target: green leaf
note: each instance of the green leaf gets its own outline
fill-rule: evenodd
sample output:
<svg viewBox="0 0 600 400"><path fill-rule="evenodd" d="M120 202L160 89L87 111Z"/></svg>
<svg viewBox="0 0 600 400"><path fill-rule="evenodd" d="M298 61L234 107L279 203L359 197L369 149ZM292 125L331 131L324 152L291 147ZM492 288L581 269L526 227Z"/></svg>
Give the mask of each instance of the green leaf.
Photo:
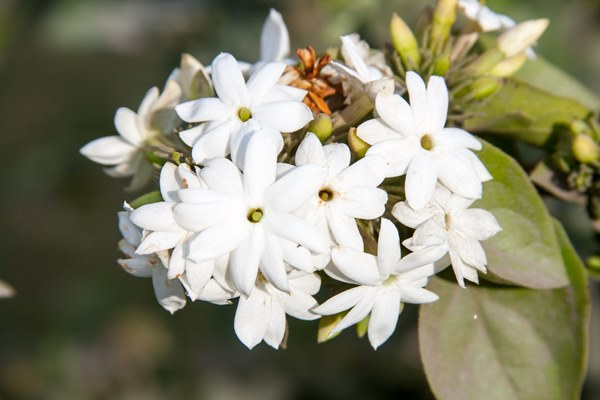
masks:
<svg viewBox="0 0 600 400"><path fill-rule="evenodd" d="M441 296L438 302L421 306L419 320L419 338L421 355L430 386L439 400L503 400L507 399L556 400L579 399L585 373L588 340L589 300L585 270L562 228L557 223L556 230L561 247L561 256L569 275L570 285L564 288L549 290L539 290L501 286L460 288L456 283L436 277L427 288Z"/></svg>
<svg viewBox="0 0 600 400"><path fill-rule="evenodd" d="M541 57L537 57L536 59L528 61L515 75L515 77L532 85L558 96L570 98L593 110L600 110L600 99L575 79L568 74Z"/></svg>
<svg viewBox="0 0 600 400"><path fill-rule="evenodd" d="M323 316L319 321L317 339L317 343L323 343L332 339L338 336L340 332L330 335L333 329L341 320L347 313L349 311L344 311L344 312L337 314L327 316Z"/></svg>
<svg viewBox="0 0 600 400"><path fill-rule="evenodd" d="M479 133L486 133L511 137L538 146L544 145L551 135L557 124L570 124L573 120L586 118L591 112L587 107L572 99L555 95L522 81L510 77L499 91L485 100L467 105L464 111L468 117L464 122L464 128L470 132Z"/></svg>
<svg viewBox="0 0 600 400"><path fill-rule="evenodd" d="M131 202L130 201L130 206L135 209L136 209L144 205L155 203L163 201L160 191L154 191L150 192L140 196Z"/></svg>
<svg viewBox="0 0 600 400"><path fill-rule="evenodd" d="M560 250L553 227L553 223L545 205L525 172L514 159L489 143L483 141L483 149L477 154L495 179L483 184L483 198L475 203L473 207L483 208L489 211L495 216L503 230L495 236L482 243L488 259L488 271L502 280L521 286L533 288L556 288L568 285L568 278L560 254Z"/></svg>

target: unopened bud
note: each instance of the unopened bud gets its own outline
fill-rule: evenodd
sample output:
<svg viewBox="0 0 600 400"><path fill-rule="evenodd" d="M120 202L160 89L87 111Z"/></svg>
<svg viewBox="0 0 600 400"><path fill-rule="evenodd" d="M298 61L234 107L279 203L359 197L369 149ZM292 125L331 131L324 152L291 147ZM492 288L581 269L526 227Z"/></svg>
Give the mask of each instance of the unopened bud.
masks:
<svg viewBox="0 0 600 400"><path fill-rule="evenodd" d="M430 37L430 47L434 55L435 54L439 54L446 42L450 34L451 28L455 21L456 17L458 0L438 0L433 13L433 18Z"/></svg>
<svg viewBox="0 0 600 400"><path fill-rule="evenodd" d="M328 115L321 113L315 117L315 119L308 124L307 131L315 134L319 139L323 143L329 138L332 133L332 124L331 119Z"/></svg>
<svg viewBox="0 0 600 400"><path fill-rule="evenodd" d="M585 122L581 120L574 120L570 125L570 130L575 134L591 135L592 131L589 125Z"/></svg>
<svg viewBox="0 0 600 400"><path fill-rule="evenodd" d="M594 255L589 257L586 261L586 263L589 269L593 270L597 273L598 272L600 272L600 256L596 255Z"/></svg>
<svg viewBox="0 0 600 400"><path fill-rule="evenodd" d="M490 74L497 77L509 77L515 74L524 64L528 59L527 54L523 52L513 57L507 59L499 63L495 67L490 70Z"/></svg>
<svg viewBox="0 0 600 400"><path fill-rule="evenodd" d="M571 149L575 159L582 163L586 164L591 163L600 159L600 150L597 145L592 138L586 135L582 134L577 134L573 140Z"/></svg>
<svg viewBox="0 0 600 400"><path fill-rule="evenodd" d="M456 98L464 98L480 100L484 99L494 94L502 87L503 83L501 78L486 76L477 79L472 83L460 90L455 94Z"/></svg>
<svg viewBox="0 0 600 400"><path fill-rule="evenodd" d="M421 57L417 41L412 31L406 23L395 13L394 13L391 20L390 27L391 40L394 47L400 56L406 68L410 70L418 67L421 62Z"/></svg>
<svg viewBox="0 0 600 400"><path fill-rule="evenodd" d="M370 145L359 137L357 133L357 128L351 127L348 132L348 144L351 150L355 153L358 158L363 158L370 147Z"/></svg>
<svg viewBox="0 0 600 400"><path fill-rule="evenodd" d="M541 36L546 29L549 23L549 19L538 19L523 22L500 35L497 41L497 45L507 59L517 55L533 45Z"/></svg>
<svg viewBox="0 0 600 400"><path fill-rule="evenodd" d="M434 59L433 64L433 75L442 76L444 76L450 67L451 63L450 60L450 56L447 54L442 54Z"/></svg>

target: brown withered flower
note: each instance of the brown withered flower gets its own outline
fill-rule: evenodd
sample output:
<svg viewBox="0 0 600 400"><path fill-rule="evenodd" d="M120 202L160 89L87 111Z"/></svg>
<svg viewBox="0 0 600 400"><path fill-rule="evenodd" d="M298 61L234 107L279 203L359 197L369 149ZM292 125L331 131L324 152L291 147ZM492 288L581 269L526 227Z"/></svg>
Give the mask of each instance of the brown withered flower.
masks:
<svg viewBox="0 0 600 400"><path fill-rule="evenodd" d="M308 94L303 101L308 106L315 112L329 115L332 113L330 108L325 101L326 98L335 94L336 90L326 79L319 77L320 72L325 66L331 62L331 57L328 53L318 58L315 51L311 45L306 48L297 49L297 54L300 61L299 66L289 66L282 78L288 85L302 89L307 90Z"/></svg>

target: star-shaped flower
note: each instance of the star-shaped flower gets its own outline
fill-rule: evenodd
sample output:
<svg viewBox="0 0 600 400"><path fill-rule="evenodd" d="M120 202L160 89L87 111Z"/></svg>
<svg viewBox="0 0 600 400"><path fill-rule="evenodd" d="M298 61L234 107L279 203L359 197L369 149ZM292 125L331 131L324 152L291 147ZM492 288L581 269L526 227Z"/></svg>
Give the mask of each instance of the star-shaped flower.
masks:
<svg viewBox="0 0 600 400"><path fill-rule="evenodd" d="M150 163L145 160L144 147L154 142L161 134L161 130L157 123L157 117L166 111L173 110L181 95L181 90L176 82L169 80L163 92L159 97L159 90L155 87L149 90L140 105L137 113L128 108L122 107L118 109L115 116L114 123L119 135L102 137L91 142L82 147L80 151L87 158L97 163L114 167L105 169L106 174L115 177L123 177L134 176L127 190L137 190L146 184L151 176L153 169Z"/></svg>
<svg viewBox="0 0 600 400"><path fill-rule="evenodd" d="M428 283L428 278L437 272L436 267L430 263L414 263L409 270L405 266L404 271L399 271L398 267L401 259L401 254L398 231L390 220L382 218L378 244L378 255L375 256L349 248L341 247L332 251L332 260L347 282L360 285L336 295L312 311L324 315L333 315L351 309L334 327L330 335L333 335L354 324L358 323L370 314L368 326L368 339L375 350L391 336L396 327L398 316L402 310L402 303L422 304L438 300L437 295L423 288Z"/></svg>
<svg viewBox="0 0 600 400"><path fill-rule="evenodd" d="M313 227L293 213L311 197L323 180L324 172L322 166L308 165L294 168L276 180L277 152L270 138L261 130L251 135L246 148L243 174L232 162L224 158L216 158L206 162L206 167L201 170L201 177L209 189L185 189L177 192L181 201L173 208L175 219L180 226L187 230L197 233L188 241L189 251L188 258L196 262L209 261L230 253L230 272L235 288L246 296L252 293L259 269L269 282L282 291L289 291L284 261L293 265L296 253L290 254L286 241L303 246L316 253L329 253L328 241Z"/></svg>
<svg viewBox="0 0 600 400"><path fill-rule="evenodd" d="M217 157L225 157L231 153L232 159L241 167L243 163L243 154L238 155L243 138L247 132L243 128L251 122L260 129L268 133L271 140L278 151L283 147L283 140L280 133L296 131L306 125L314 117L308 107L302 103L299 93L304 97L306 92L296 89L283 88L278 82L286 67L285 63L267 63L256 70L246 83L236 59L230 54L222 53L212 62L212 78L215 91L218 97L203 98L178 105L175 110L183 120L189 122L203 122L203 124L180 133L181 139L187 144L193 147L192 155L195 162L203 164L209 159Z"/></svg>
<svg viewBox="0 0 600 400"><path fill-rule="evenodd" d="M392 213L396 219L405 225L416 229L413 237L403 242L406 247L418 254L426 253L435 254L440 258L448 253L458 282L461 287L465 287L464 278L478 284L477 270L486 273L487 259L484 250L479 242L488 239L502 230L495 217L485 209L469 209L475 200L466 198L451 192L444 186L438 184L431 200L424 208L417 210L412 208L405 202L400 202L394 206Z"/></svg>
<svg viewBox="0 0 600 400"><path fill-rule="evenodd" d="M312 296L318 292L320 287L320 279L318 275L299 271L291 271L288 276L289 286L289 292L280 291L260 275L257 279L256 286L249 297L240 297L235 316L234 326L236 334L243 344L251 349L263 340L273 348L278 349L284 340L287 326L286 314L302 320L311 320L318 319L319 315L309 311L318 305L316 301Z"/></svg>
<svg viewBox="0 0 600 400"><path fill-rule="evenodd" d="M384 213L387 200L386 192L376 187L384 180L383 170L384 160L376 156L364 158L351 165L351 155L347 144L335 143L324 146L314 134L309 133L301 143L296 153L295 160L297 166L315 164L321 166L326 172L324 179L307 203L303 207L300 212L306 219L316 226L328 237L332 235L336 243L363 251L363 242L356 223L356 218L368 220L378 218Z"/></svg>
<svg viewBox="0 0 600 400"><path fill-rule="evenodd" d="M383 156L387 161L386 177L406 175L405 193L408 202L415 210L423 207L431 197L438 180L454 192L468 198L476 199L481 197L482 191L481 181L492 179L484 166L470 150L481 150L481 143L466 131L458 128L445 128L448 105L448 93L444 78L437 76L432 76L427 87L419 75L411 71L405 77L410 98L410 106L400 95L389 95L382 93L377 96L375 106L379 117L362 123L358 128L357 135L372 146L367 152L367 156L374 155Z"/></svg>

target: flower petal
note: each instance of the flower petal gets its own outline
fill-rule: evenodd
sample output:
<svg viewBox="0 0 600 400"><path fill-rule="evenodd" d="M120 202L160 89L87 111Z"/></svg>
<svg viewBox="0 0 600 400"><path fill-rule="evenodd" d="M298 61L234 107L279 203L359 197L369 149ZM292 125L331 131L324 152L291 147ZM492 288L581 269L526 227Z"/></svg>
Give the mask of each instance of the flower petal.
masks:
<svg viewBox="0 0 600 400"><path fill-rule="evenodd" d="M307 134L298 147L295 156L295 164L299 166L307 164L316 164L325 167L327 164L323 147L320 141L314 133L308 132Z"/></svg>
<svg viewBox="0 0 600 400"><path fill-rule="evenodd" d="M352 217L347 215L339 210L335 207L327 207L326 216L329 227L337 244L355 249L361 252L364 248L364 244L357 225L356 220Z"/></svg>
<svg viewBox="0 0 600 400"><path fill-rule="evenodd" d="M399 139L403 138L403 135L397 132L393 129L380 118L368 120L360 124L357 128L357 135L365 142L372 145L383 141Z"/></svg>
<svg viewBox="0 0 600 400"><path fill-rule="evenodd" d="M398 230L391 221L385 218L381 218L381 226L378 239L377 256L377 260L379 271L381 277L387 277L392 272L393 268L400 259L401 254Z"/></svg>
<svg viewBox="0 0 600 400"><path fill-rule="evenodd" d="M290 42L287 28L280 13L274 9L270 9L269 15L265 21L261 34L260 59L262 61L281 61L290 54Z"/></svg>
<svg viewBox="0 0 600 400"><path fill-rule="evenodd" d="M284 338L286 330L286 320L284 306L278 298L274 297L271 302L271 310L269 324L264 336L264 341L270 346L276 349L278 349Z"/></svg>
<svg viewBox="0 0 600 400"><path fill-rule="evenodd" d="M445 128L435 135L436 144L444 148L452 151L457 149L466 148L476 150L481 150L482 146L481 142L468 132L459 128Z"/></svg>
<svg viewBox="0 0 600 400"><path fill-rule="evenodd" d="M287 173L264 190L264 202L275 212L279 212L284 213L293 211L299 208L311 197L316 195L323 183L325 176L325 171L323 167L313 164L308 164L297 167Z"/></svg>
<svg viewBox="0 0 600 400"><path fill-rule="evenodd" d="M359 322L365 318L371 311L377 296L378 292L378 288L369 288L364 297L353 307L331 331L330 335L333 335L341 331L346 328Z"/></svg>
<svg viewBox="0 0 600 400"><path fill-rule="evenodd" d="M263 218L265 229L274 234L288 240L306 247L315 252L322 254L327 254L330 252L329 241L317 230L299 217L289 214L272 214L267 218Z"/></svg>
<svg viewBox="0 0 600 400"><path fill-rule="evenodd" d="M331 180L331 184L338 190L343 190L347 188L361 186L371 186L375 187L381 184L385 177L385 160L382 156L376 155L369 155L368 157L364 157L348 167L342 170L335 178Z"/></svg>
<svg viewBox="0 0 600 400"><path fill-rule="evenodd" d="M392 210L392 215L401 223L406 226L414 229L425 222L433 216L432 212L431 207L425 207L417 210L413 210L408 204L408 203L404 201L395 204Z"/></svg>
<svg viewBox="0 0 600 400"><path fill-rule="evenodd" d="M472 238L480 241L488 239L502 230L495 217L495 216L488 211L483 209L468 209L452 213L452 221L453 229L457 230Z"/></svg>
<svg viewBox="0 0 600 400"><path fill-rule="evenodd" d="M218 157L224 157L228 155L230 151L229 145L232 133L236 131L239 127L239 121L229 119L222 123L214 126L213 128L204 131L203 134L198 137L193 146L192 153L193 160L198 164L203 164L206 160Z"/></svg>
<svg viewBox="0 0 600 400"><path fill-rule="evenodd" d="M397 133L396 136L400 135L404 138L418 134L417 120L415 122L414 107L411 110L413 95L410 91L411 102L411 106L400 96L382 92L377 95L375 102L375 107L381 119L391 128ZM409 72L407 75L407 83L408 85L409 76L415 72ZM423 96L425 89L423 86Z"/></svg>
<svg viewBox="0 0 600 400"><path fill-rule="evenodd" d="M400 313L400 293L393 291L389 291L382 294L376 299L371 311L368 326L368 335L369 341L375 350L389 338L393 333L396 327L399 313Z"/></svg>
<svg viewBox="0 0 600 400"><path fill-rule="evenodd" d="M399 286L401 289L402 297L402 301L406 303L417 304L421 304L430 303L438 300L439 296L431 291L400 281Z"/></svg>
<svg viewBox="0 0 600 400"><path fill-rule="evenodd" d="M414 156L419 149L418 144L408 140L401 139L397 140L390 140L374 144L367 152L365 156L377 155L382 156L385 160L386 164L385 169L383 172L386 177L395 177L403 175L406 173L408 166Z"/></svg>
<svg viewBox="0 0 600 400"><path fill-rule="evenodd" d="M421 120L421 122L426 122L427 132L437 132L444 128L446 122L448 105L449 104L448 97L448 90L444 78L440 76L430 76L427 86L427 90L428 116L426 120Z"/></svg>
<svg viewBox="0 0 600 400"><path fill-rule="evenodd" d="M249 104L249 97L247 88L241 71L237 61L231 54L225 53L220 53L213 61L211 65L212 69L211 74L215 90L218 96L224 104L235 109Z"/></svg>
<svg viewBox="0 0 600 400"><path fill-rule="evenodd" d="M418 133L425 133L428 126L422 124L427 123L428 119L432 117L430 114L429 105L427 95L427 91L424 80L414 71L409 71L406 75L406 84L408 91L410 100L410 104L414 118L420 126L418 128L420 132Z"/></svg>
<svg viewBox="0 0 600 400"><path fill-rule="evenodd" d="M356 287L346 290L334 296L319 306L313 309L314 312L323 315L331 315L339 313L356 305L372 288L365 286L356 286Z"/></svg>
<svg viewBox="0 0 600 400"><path fill-rule="evenodd" d="M249 206L260 206L263 202L263 193L267 187L275 181L277 160L277 154L272 142L266 133L261 131L257 131L250 137L245 154L243 181L246 201Z"/></svg>
<svg viewBox="0 0 600 400"><path fill-rule="evenodd" d="M426 151L421 151L411 161L407 173L405 187L407 201L411 208L417 210L425 206L432 196L435 189L438 176L438 167L434 158ZM440 166L440 171L444 168Z"/></svg>
<svg viewBox="0 0 600 400"><path fill-rule="evenodd" d="M262 104L256 107L253 111L253 117L263 123L273 125L279 132L294 132L304 127L307 123L313 119L313 115L310 109L304 103L290 100L291 101L274 101Z"/></svg>
<svg viewBox="0 0 600 400"><path fill-rule="evenodd" d="M370 254L350 248L340 246L332 250L331 256L333 262L341 273L351 280L359 284L366 285L375 285L381 282L381 280L377 264L376 257Z"/></svg>
<svg viewBox="0 0 600 400"><path fill-rule="evenodd" d="M143 239L141 243L136 250L136 254L150 254L158 252L163 250L167 250L175 247L179 242L181 240L182 234L181 232L152 232Z"/></svg>
<svg viewBox="0 0 600 400"><path fill-rule="evenodd" d="M136 225L144 229L152 231L181 232L181 229L175 220L173 213L173 203L159 202L142 206L132 212L130 217L132 222Z"/></svg>
<svg viewBox="0 0 600 400"><path fill-rule="evenodd" d="M248 234L247 224L242 224L238 221L228 220L207 228L190 239L188 243L189 247L189 253L188 257L194 261L199 262L211 260L225 255L238 247Z"/></svg>
<svg viewBox="0 0 600 400"><path fill-rule="evenodd" d="M232 252L230 260L230 271L232 280L235 287L242 293L247 296L251 294L256 281L259 268L259 262L263 253L270 250L265 248L265 242L264 240L265 232L260 224L253 224L248 230L247 234L234 251Z"/></svg>
<svg viewBox="0 0 600 400"><path fill-rule="evenodd" d="M247 86L250 98L250 107L257 106L261 104L265 99L268 101L267 95L277 83L286 68L286 64L279 62L269 62L257 68L247 82Z"/></svg>
<svg viewBox="0 0 600 400"><path fill-rule="evenodd" d="M185 306L186 302L185 294L181 283L177 280L171 280L167 278L167 268L158 267L154 269L152 277L153 284L156 298L160 305L172 314Z"/></svg>
<svg viewBox="0 0 600 400"><path fill-rule="evenodd" d="M269 325L271 317L271 300L269 295L262 290L254 290L251 296L247 297L240 297L235 315L234 324L235 333L243 344L250 349L254 347L263 340Z"/></svg>
<svg viewBox="0 0 600 400"><path fill-rule="evenodd" d="M230 194L235 196L239 196L243 195L242 175L236 166L230 161L224 158L217 158L206 161L204 168L201 170L200 175L210 190Z"/></svg>
<svg viewBox="0 0 600 400"><path fill-rule="evenodd" d="M185 268L185 277L189 285L189 289L191 289L192 293L188 293L193 300L197 299L204 291L206 286L211 278L215 263L212 261L197 263L190 260L187 260Z"/></svg>
<svg viewBox="0 0 600 400"><path fill-rule="evenodd" d="M138 117L135 112L125 107L120 107L115 114L114 122L116 129L125 140L134 146L139 147L142 145L145 138L138 125Z"/></svg>
<svg viewBox="0 0 600 400"><path fill-rule="evenodd" d="M231 118L235 118L235 109L230 105L226 105L221 99L214 97L210 97L190 101L180 104L175 107L175 110L181 119L187 122L223 121Z"/></svg>
<svg viewBox="0 0 600 400"><path fill-rule="evenodd" d="M333 199L332 204L342 213L353 218L368 219L374 219L379 217L384 213L387 200L387 194L384 190L372 187L358 186L341 191L338 196Z"/></svg>
<svg viewBox="0 0 600 400"><path fill-rule="evenodd" d="M264 232L264 245L265 249L262 253L261 258L260 270L268 281L276 288L284 292L289 292L289 286L281 248L280 241L278 237L268 232Z"/></svg>
<svg viewBox="0 0 600 400"><path fill-rule="evenodd" d="M482 184L476 172L471 165L467 164L459 158L454 156L449 155L440 158L438 162L439 174L439 180L442 183L455 194L472 199L479 199L482 195Z"/></svg>
<svg viewBox="0 0 600 400"><path fill-rule="evenodd" d="M115 165L124 163L130 161L138 149L119 136L107 136L92 141L81 148L80 153L92 161L104 165Z"/></svg>

